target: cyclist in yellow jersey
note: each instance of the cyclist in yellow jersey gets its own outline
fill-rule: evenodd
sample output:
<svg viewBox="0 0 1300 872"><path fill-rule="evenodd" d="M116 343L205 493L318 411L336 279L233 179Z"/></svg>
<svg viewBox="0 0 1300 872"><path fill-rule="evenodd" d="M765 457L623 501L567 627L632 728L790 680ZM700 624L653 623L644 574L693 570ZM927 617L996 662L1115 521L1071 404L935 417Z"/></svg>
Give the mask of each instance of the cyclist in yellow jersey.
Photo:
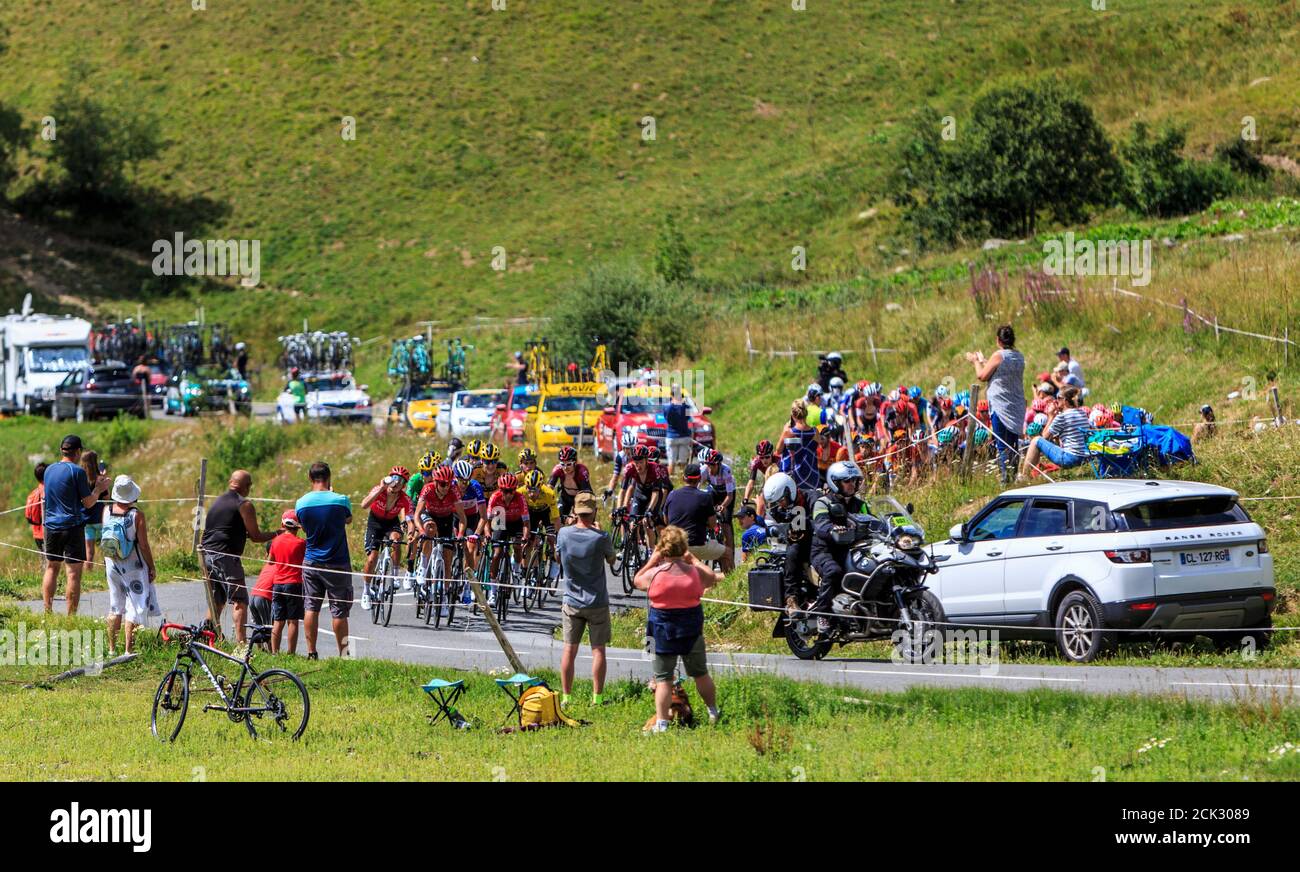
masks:
<svg viewBox="0 0 1300 872"><path fill-rule="evenodd" d="M554 532L559 523L560 515L556 491L546 483L543 474L535 469L523 475L518 491L523 495L528 508L530 525L535 534L528 545L529 552L538 547L543 537L550 537L553 545Z"/></svg>

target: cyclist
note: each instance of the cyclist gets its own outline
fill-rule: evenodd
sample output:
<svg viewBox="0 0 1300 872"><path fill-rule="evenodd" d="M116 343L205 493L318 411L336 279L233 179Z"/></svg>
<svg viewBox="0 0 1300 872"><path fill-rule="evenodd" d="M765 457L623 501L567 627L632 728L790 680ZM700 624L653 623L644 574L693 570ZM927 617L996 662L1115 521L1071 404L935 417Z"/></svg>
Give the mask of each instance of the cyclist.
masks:
<svg viewBox="0 0 1300 872"><path fill-rule="evenodd" d="M521 479L527 476L528 473L537 469L537 453L531 448L524 448L519 451L518 456L519 470L517 474Z"/></svg>
<svg viewBox="0 0 1300 872"><path fill-rule="evenodd" d="M519 491L523 493L528 506L531 530L538 535L533 547L537 547L543 534L553 535L559 524L560 517L557 496L553 488L546 484L542 473L534 468L523 475Z"/></svg>
<svg viewBox="0 0 1300 872"><path fill-rule="evenodd" d="M720 561L722 572L729 572L734 566L734 533L732 521L735 505L736 490L734 478L729 465L723 462L722 453L710 448L702 451L702 461L707 486L711 491L718 521L721 527L723 545L727 546Z"/></svg>
<svg viewBox="0 0 1300 872"><path fill-rule="evenodd" d="M441 458L436 451L428 451L417 461L417 472L410 479L407 485L406 492L408 498L413 505L418 501L419 496L431 473L441 462Z"/></svg>
<svg viewBox="0 0 1300 872"><path fill-rule="evenodd" d="M815 440L819 478L821 482L825 480L826 472L833 463L848 459L848 453L844 446L833 438L833 428L825 423L815 427Z"/></svg>
<svg viewBox="0 0 1300 872"><path fill-rule="evenodd" d="M574 499L579 492L592 492L589 473L585 465L577 461L577 451L572 445L565 445L558 451L558 462L551 472L548 483L557 492L560 515L564 519L572 515Z"/></svg>
<svg viewBox="0 0 1300 872"><path fill-rule="evenodd" d="M481 462L479 468L476 472L476 477L482 486L485 494L489 498L498 490L498 480L502 472L506 471L507 467L500 459L501 455L500 448L495 444L488 442L482 442L478 456Z"/></svg>
<svg viewBox="0 0 1300 872"><path fill-rule="evenodd" d="M647 537L652 547L657 539L655 525L661 520L663 503L670 480L664 467L651 460L651 447L639 444L632 451L631 462L624 472L619 508L626 511L630 521L637 522L651 521L646 526Z"/></svg>
<svg viewBox="0 0 1300 872"><path fill-rule="evenodd" d="M403 489L411 475L404 466L394 466L383 480L372 488L361 503L361 509L369 509L364 544L366 554L361 608L369 611L372 599L378 595L380 587L379 580L372 576L382 548L387 547L391 549L392 566L394 573L401 564L400 543L402 530L412 516L412 504ZM409 586L409 575L405 582Z"/></svg>
<svg viewBox="0 0 1300 872"><path fill-rule="evenodd" d="M464 451L464 444L459 437L452 437L448 442L446 458L444 465L450 466L460 459Z"/></svg>
<svg viewBox="0 0 1300 872"><path fill-rule="evenodd" d="M770 440L765 439L756 444L754 456L749 463L748 478L742 502L749 505L754 498L754 490L758 489L756 505L759 516L763 515L764 506L762 492L762 484L771 475L779 471L779 466L776 459L774 447Z"/></svg>
<svg viewBox="0 0 1300 872"><path fill-rule="evenodd" d="M476 534L481 520L486 514L486 497L480 484L472 478L473 468L470 461L462 459L456 462L453 468L456 486L460 495L459 506L465 521L459 533L466 540L466 561L470 568L476 567L477 545Z"/></svg>
<svg viewBox="0 0 1300 872"><path fill-rule="evenodd" d="M513 554L516 565L522 565L522 547L530 543L530 519L527 501L518 489L518 480L514 474L507 472L499 476L499 488L488 500L486 513L479 521L480 534L485 536L490 532L491 542L504 543L513 540ZM500 563L506 549L496 548L492 553L490 568L490 578L496 579ZM510 596L509 590L497 591L494 583L488 592L487 598L489 607L495 606L497 596Z"/></svg>
<svg viewBox="0 0 1300 872"><path fill-rule="evenodd" d="M613 468L611 477L608 484L604 490L602 495L605 500L611 495L623 472L631 458L631 453L638 443L637 431L626 426L621 432L621 448L615 454L613 458Z"/></svg>
<svg viewBox="0 0 1300 872"><path fill-rule="evenodd" d="M443 549L444 566L450 571L453 557L451 545L446 543L455 538L463 538L470 528L463 503L461 490L455 483L455 473L452 467L441 466L431 474L430 480L424 487L419 496L412 525L413 542L417 531L428 537L421 544L421 552L427 556L431 551L433 537L444 540Z"/></svg>

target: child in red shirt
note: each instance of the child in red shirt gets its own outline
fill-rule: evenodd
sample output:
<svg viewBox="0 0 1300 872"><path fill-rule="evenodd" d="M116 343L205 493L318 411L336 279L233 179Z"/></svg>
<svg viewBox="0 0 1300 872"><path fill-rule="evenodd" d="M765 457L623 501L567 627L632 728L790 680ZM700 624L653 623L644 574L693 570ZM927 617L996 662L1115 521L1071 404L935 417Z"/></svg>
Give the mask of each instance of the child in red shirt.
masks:
<svg viewBox="0 0 1300 872"><path fill-rule="evenodd" d="M272 652L277 653L281 650L281 637L287 623L288 628L287 649L290 654L296 653L300 621L304 618L302 567L305 558L306 540L297 533L301 528L295 511L289 510L282 514L282 525L285 530L272 540L270 546L270 559L266 568L273 571L271 582ZM258 585L263 584L260 575Z"/></svg>

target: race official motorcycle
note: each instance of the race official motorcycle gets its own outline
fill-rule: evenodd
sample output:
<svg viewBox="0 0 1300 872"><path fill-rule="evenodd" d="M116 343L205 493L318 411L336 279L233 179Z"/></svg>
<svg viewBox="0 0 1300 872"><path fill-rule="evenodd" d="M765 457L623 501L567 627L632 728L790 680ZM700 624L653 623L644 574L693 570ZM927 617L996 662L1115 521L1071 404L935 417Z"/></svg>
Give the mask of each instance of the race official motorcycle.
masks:
<svg viewBox="0 0 1300 872"><path fill-rule="evenodd" d="M833 598L830 633L818 635L816 615L808 614L813 599L804 601L804 609L792 617L781 612L772 635L784 636L793 655L804 660L823 658L834 645L890 639L904 662L925 662L941 648L946 617L938 597L925 586L926 578L938 570L932 558L924 549L924 530L892 496L874 496L866 499L869 514L847 516L836 542L850 546L840 590Z"/></svg>

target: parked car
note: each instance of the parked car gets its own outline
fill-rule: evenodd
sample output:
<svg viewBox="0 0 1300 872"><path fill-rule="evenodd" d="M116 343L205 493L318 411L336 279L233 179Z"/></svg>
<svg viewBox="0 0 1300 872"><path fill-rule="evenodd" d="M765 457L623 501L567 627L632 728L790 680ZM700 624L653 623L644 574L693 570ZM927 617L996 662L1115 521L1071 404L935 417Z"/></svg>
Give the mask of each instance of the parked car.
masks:
<svg viewBox="0 0 1300 872"><path fill-rule="evenodd" d="M665 446L667 428L663 412L670 400L670 387L659 385L625 387L619 392L612 405L606 406L596 426L595 441L597 451L604 459L611 459L620 448L623 429L632 428L638 435L638 442L663 450ZM715 446L715 434L708 416L713 410L709 407L699 408L686 392L690 428L696 449Z"/></svg>
<svg viewBox="0 0 1300 872"><path fill-rule="evenodd" d="M55 389L51 406L51 417L55 420L74 419L81 423L94 417L111 417L119 413L128 413L142 418L147 417L148 409L139 382L132 377L131 368L119 362L83 366L71 371Z"/></svg>
<svg viewBox="0 0 1300 872"><path fill-rule="evenodd" d="M300 375L307 389L307 419L347 421L369 421L372 417L372 408L366 385L357 386L351 373L346 371L306 373ZM291 423L295 420L294 397L285 390L276 399L276 417L282 423Z"/></svg>
<svg viewBox="0 0 1300 872"><path fill-rule="evenodd" d="M455 382L437 381L422 385L406 385L401 388L389 406L388 419L390 423L403 423L423 435L434 435L438 428L446 429L443 423L447 417L447 408L453 395L459 388Z"/></svg>
<svg viewBox="0 0 1300 872"><path fill-rule="evenodd" d="M463 438L490 435L493 416L497 407L506 400L506 389L478 389L458 391L452 397L447 409L447 415L439 415L439 427L446 434Z"/></svg>
<svg viewBox="0 0 1300 872"><path fill-rule="evenodd" d="M172 376L169 381L164 406L164 414L188 416L205 411L229 411L233 404L234 411L240 414L252 414L251 390L248 382L238 376L238 372L234 370L225 370L215 367L200 367L197 371L185 370Z"/></svg>
<svg viewBox="0 0 1300 872"><path fill-rule="evenodd" d="M1000 639L1054 639L1064 658L1082 663L1142 634L1115 630L1171 630L1158 636L1165 639L1189 638L1204 630L1244 630L1207 633L1222 648L1239 646L1246 637L1259 647L1266 645L1275 601L1274 569L1264 530L1250 518L1234 490L1186 481L1105 479L1039 485L1008 491L995 498L967 522L952 527L949 540L933 546L939 572L929 581L950 621L964 626L999 625Z"/></svg>
<svg viewBox="0 0 1300 872"><path fill-rule="evenodd" d="M527 410L530 406L536 406L540 399L540 388L535 385L516 385L509 391L503 403L498 404L490 422L490 432L493 440L503 439L512 443L522 443L525 438L525 426Z"/></svg>

